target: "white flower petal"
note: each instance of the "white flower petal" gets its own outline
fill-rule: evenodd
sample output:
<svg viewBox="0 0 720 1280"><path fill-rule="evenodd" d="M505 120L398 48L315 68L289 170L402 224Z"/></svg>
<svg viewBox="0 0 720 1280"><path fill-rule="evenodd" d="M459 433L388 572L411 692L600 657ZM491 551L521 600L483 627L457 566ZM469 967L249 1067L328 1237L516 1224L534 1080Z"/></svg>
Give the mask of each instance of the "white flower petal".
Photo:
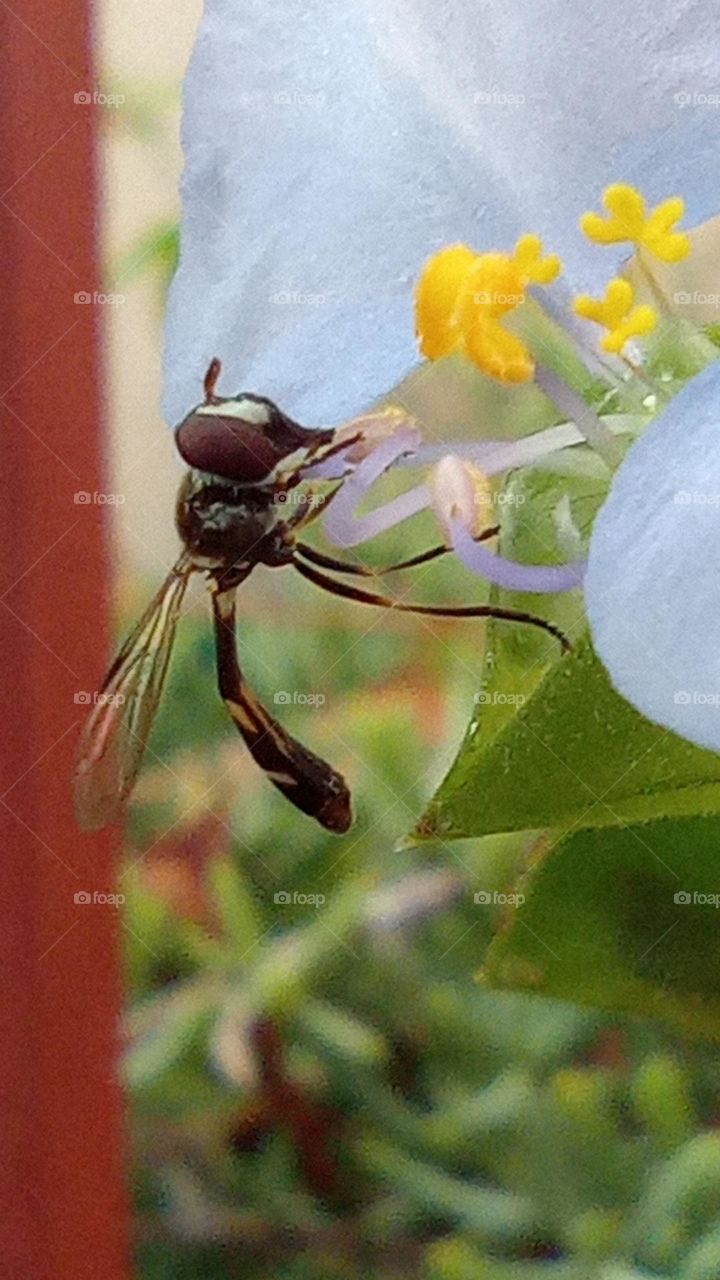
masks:
<svg viewBox="0 0 720 1280"><path fill-rule="evenodd" d="M711 0L607 0L594 8L569 6L566 0L341 0L208 0L186 85L184 127L186 158L181 265L169 301L165 411L174 423L197 401L202 372L214 354L225 362L223 391L253 390L274 397L286 411L307 424L334 422L362 411L403 377L414 358L412 286L425 259L444 244L462 239L478 247L507 246L523 229L536 231L566 258L571 277L588 286L608 275L617 254L587 246L575 227L578 214L597 202L604 183L662 166L671 190L686 193L690 223L709 211L693 207L694 182L704 199L716 167L707 163L708 137L717 138L720 113L698 99L720 81ZM696 103L682 108L674 95L690 91ZM695 140L690 148L681 139L691 126Z"/></svg>
<svg viewBox="0 0 720 1280"><path fill-rule="evenodd" d="M632 448L616 476L608 498L596 519L591 541L585 592L595 646L617 689L646 716L702 746L720 750L720 364L714 363L683 389Z"/></svg>

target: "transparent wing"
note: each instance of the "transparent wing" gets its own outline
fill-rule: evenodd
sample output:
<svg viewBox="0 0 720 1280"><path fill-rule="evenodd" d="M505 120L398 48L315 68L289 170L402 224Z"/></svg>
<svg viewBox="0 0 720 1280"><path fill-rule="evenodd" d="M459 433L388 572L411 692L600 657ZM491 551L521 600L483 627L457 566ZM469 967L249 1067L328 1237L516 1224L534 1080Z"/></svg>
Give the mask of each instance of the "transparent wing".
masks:
<svg viewBox="0 0 720 1280"><path fill-rule="evenodd" d="M97 830L115 820L135 783L165 680L183 599L193 569L186 557L182 556L127 639L108 672L88 721L81 736L75 778L75 808L78 825L85 830Z"/></svg>

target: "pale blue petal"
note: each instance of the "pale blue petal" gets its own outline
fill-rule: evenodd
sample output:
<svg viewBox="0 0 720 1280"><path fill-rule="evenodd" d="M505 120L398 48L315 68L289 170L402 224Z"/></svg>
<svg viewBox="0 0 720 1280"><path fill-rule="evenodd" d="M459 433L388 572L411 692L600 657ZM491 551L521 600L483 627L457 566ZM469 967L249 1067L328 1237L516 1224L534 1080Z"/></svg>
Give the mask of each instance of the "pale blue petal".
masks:
<svg viewBox="0 0 720 1280"><path fill-rule="evenodd" d="M414 358L412 288L424 260L445 243L464 240L479 248L509 245L522 230L535 230L566 257L571 278L586 287L607 279L618 254L587 246L575 226L582 209L597 205L601 187L613 179L633 180L635 166L662 174L673 191L687 187L689 222L702 217L718 166L703 163L719 135L720 110L680 108L676 93L712 93L720 80L714 6L707 0L608 0L599 6L574 6L563 0L378 0L208 0L186 85L183 135L186 154L181 265L171 293L167 333L165 406L169 421L176 423L197 400L204 367L215 354L225 363L222 391L252 390L275 397L285 410L307 424L335 422L365 409L404 376ZM703 199L694 209L694 180ZM682 139L691 125L692 147Z"/></svg>
<svg viewBox="0 0 720 1280"><path fill-rule="evenodd" d="M674 91L675 112L671 120L635 137L622 149L617 170L620 181L627 175L644 191L649 203L657 203L672 193L684 196L689 210L684 225L695 226L720 212L720 183L718 179L718 152L720 145L720 91L717 86L711 91L704 80L702 89L694 86L694 71L690 70L685 79L685 88ZM718 75L717 50L711 47L706 51L713 77ZM711 99L707 105L703 105L703 99Z"/></svg>
<svg viewBox="0 0 720 1280"><path fill-rule="evenodd" d="M587 605L595 645L618 690L646 716L702 746L720 750L720 364L714 363L684 388L631 449L615 479L593 529L585 587Z"/></svg>

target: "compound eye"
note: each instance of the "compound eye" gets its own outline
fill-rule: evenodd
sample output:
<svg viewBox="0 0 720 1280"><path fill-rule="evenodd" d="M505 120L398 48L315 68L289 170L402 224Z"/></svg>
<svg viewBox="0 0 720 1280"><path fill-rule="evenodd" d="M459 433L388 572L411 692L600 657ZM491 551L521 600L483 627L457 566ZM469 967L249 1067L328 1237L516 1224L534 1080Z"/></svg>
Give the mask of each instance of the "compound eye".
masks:
<svg viewBox="0 0 720 1280"><path fill-rule="evenodd" d="M282 456L267 435L266 430L271 419L272 409L268 402L240 398L202 404L192 411L179 426L176 433L177 447L184 461L193 468L242 483L257 483L268 477Z"/></svg>

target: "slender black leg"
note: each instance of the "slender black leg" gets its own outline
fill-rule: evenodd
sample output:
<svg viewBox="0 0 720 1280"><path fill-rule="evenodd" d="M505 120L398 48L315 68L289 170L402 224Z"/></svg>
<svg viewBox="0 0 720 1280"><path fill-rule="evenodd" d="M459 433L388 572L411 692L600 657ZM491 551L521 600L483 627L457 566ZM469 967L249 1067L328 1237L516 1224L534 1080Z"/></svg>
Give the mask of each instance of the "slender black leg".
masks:
<svg viewBox="0 0 720 1280"><path fill-rule="evenodd" d="M543 630L558 640L564 653L571 650L570 642L561 630L552 623L540 617L524 611L496 606L435 606L403 603L336 580L295 558L292 563L299 572L311 582L332 594L361 603L408 613L428 616L464 618L491 617L511 622L525 623Z"/></svg>
<svg viewBox="0 0 720 1280"><path fill-rule="evenodd" d="M340 834L346 832L352 824L351 797L345 781L338 772L291 736L261 704L243 676L237 657L235 589L213 593L213 609L219 691L228 711L254 759L270 780L297 808L313 817L328 830Z"/></svg>
<svg viewBox="0 0 720 1280"><path fill-rule="evenodd" d="M296 551L306 560L319 567L355 576L372 577L381 577L388 573L416 567L443 555L451 549L441 544L406 560L376 569L328 556L305 543L299 542L295 544ZM495 526L483 531L475 540L481 543L499 534L499 527Z"/></svg>

